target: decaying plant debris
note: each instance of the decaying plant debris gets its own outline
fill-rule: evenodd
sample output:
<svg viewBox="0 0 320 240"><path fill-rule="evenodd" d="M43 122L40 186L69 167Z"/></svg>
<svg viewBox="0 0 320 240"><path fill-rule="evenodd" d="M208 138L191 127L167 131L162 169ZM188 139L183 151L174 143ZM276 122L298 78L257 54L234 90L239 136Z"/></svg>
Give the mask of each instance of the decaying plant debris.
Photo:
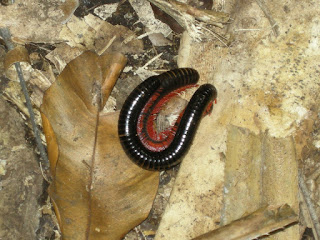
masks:
<svg viewBox="0 0 320 240"><path fill-rule="evenodd" d="M255 216L265 205L286 206L271 212L280 214L286 208L289 221L278 221L276 229L268 238L273 239L302 239L304 229L312 229L315 240L319 238L318 219L320 214L319 201L319 147L318 90L319 35L317 31L319 27L318 13L319 3L310 1L296 3L271 1L193 1L179 2L174 0L122 1L109 8L93 2L66 1L52 5L33 1L17 1L9 6L0 5L0 27L8 27L11 31L15 42L25 46L28 51L18 61L27 60L24 70L40 127L41 123L39 108L42 103L44 93L52 84L68 63L89 49L101 55L119 51L127 56L128 61L107 102L103 98L102 105L106 104L102 114L119 110L126 96L143 79L158 72L177 67L193 67L200 72L202 83L209 82L218 88L219 98L211 116L203 119L192 148L180 167L160 174L160 186L151 211L147 220L127 234L126 239L191 239L210 232L199 239L214 239L226 229L237 234L239 222L246 225L247 216ZM29 126L27 113L18 83L14 81L15 73L6 65L0 67L8 71L1 76L0 89L3 97L12 103L25 118L25 123ZM60 238L58 227L53 225L49 202L40 212L33 215L42 216L37 236L48 236L51 227L52 237ZM264 236L276 228L265 227L257 217L253 222L259 226L246 232L247 236ZM1 184L8 176L8 159L4 156L0 163ZM11 62L3 46L0 50L1 58ZM6 234L7 229L0 225L0 238ZM270 214L264 222L272 221L277 214ZM34 15L32 22L25 28L24 22ZM103 14L103 9L114 9L113 13ZM282 230L289 222L296 222L297 218L300 224L293 224ZM37 176L48 176L40 169ZM94 14L106 16L102 20Z"/></svg>

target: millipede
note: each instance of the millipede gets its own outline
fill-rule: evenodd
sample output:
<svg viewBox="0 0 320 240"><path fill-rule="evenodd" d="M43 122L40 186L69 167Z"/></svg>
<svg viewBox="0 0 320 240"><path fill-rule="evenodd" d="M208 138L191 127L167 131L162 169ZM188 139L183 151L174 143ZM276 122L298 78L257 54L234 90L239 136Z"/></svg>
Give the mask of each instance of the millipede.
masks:
<svg viewBox="0 0 320 240"><path fill-rule="evenodd" d="M177 165L188 151L191 145L197 129L203 116L212 111L213 103L216 99L217 95L217 90L212 84L204 84L199 87L193 95L185 109L181 113L173 126L160 133L156 131L154 126L156 118L163 105L170 100L171 97L188 88L195 87L199 79L199 75L197 71L191 68L180 68L165 72L159 75L150 77L144 81L133 90L124 103L120 113L118 124L118 132L121 144L123 148L132 161L141 167L148 170L167 170Z"/></svg>

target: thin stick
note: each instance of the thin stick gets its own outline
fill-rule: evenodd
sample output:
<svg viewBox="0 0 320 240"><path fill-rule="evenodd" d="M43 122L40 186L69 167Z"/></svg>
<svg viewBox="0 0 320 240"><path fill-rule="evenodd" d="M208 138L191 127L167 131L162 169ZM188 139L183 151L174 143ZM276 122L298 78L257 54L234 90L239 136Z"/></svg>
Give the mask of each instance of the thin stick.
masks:
<svg viewBox="0 0 320 240"><path fill-rule="evenodd" d="M40 163L40 169L43 177L46 181L50 183L49 179L48 179L44 173L41 162Z"/></svg>
<svg viewBox="0 0 320 240"><path fill-rule="evenodd" d="M159 54L147 62L142 68L143 69L144 69L153 62L157 59L162 56L163 53L161 53Z"/></svg>
<svg viewBox="0 0 320 240"><path fill-rule="evenodd" d="M18 62L14 63L19 79L21 87L25 97L26 103L30 116L30 118L38 149L40 153L40 155L44 163L45 169L48 169L49 161L47 156L46 151L42 143L40 136L40 132L36 124L35 120L35 116L33 111L31 102L27 88L24 78L20 63ZM6 28L0 28L0 34L8 48L8 50L12 50L14 47L13 43L11 42L11 38L9 30Z"/></svg>
<svg viewBox="0 0 320 240"><path fill-rule="evenodd" d="M315 236L315 239L320 239L320 226L317 214L316 213L314 206L310 197L310 194L305 182L304 179L302 172L299 170L298 176L299 180L299 187L303 197L307 206L308 211L313 227L312 229Z"/></svg>
<svg viewBox="0 0 320 240"><path fill-rule="evenodd" d="M203 29L207 31L211 34L223 44L224 46L228 47L228 46L223 40L223 39L226 40L226 38L217 33L214 32L207 28L202 26L202 30Z"/></svg>
<svg viewBox="0 0 320 240"><path fill-rule="evenodd" d="M263 0L256 0L257 3L261 9L264 13L266 17L269 21L269 22L272 27L272 29L276 37L279 36L279 27L275 20L273 18L269 10L265 4Z"/></svg>
<svg viewBox="0 0 320 240"><path fill-rule="evenodd" d="M109 41L107 44L102 50L98 51L98 55L100 56L101 55L109 48L116 38L116 35L114 35Z"/></svg>

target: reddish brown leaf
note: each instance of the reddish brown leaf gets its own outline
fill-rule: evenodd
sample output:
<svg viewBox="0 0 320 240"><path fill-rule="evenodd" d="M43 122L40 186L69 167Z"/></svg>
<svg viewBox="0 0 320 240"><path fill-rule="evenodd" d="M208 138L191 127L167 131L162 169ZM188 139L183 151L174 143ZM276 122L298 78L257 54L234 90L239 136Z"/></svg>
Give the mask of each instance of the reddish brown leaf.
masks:
<svg viewBox="0 0 320 240"><path fill-rule="evenodd" d="M91 52L85 52L77 58L69 63L53 85L46 91L41 109L44 129L46 136L53 180L50 186L49 191L58 219L64 239L121 239L128 231L146 218L151 208L158 186L158 173L144 170L138 167L128 159L121 147L117 133L117 127L118 113L108 114L101 114L99 110L106 100L104 96L108 95L112 88L110 82L117 78L125 62L124 57L118 54L109 54L100 57Z"/></svg>

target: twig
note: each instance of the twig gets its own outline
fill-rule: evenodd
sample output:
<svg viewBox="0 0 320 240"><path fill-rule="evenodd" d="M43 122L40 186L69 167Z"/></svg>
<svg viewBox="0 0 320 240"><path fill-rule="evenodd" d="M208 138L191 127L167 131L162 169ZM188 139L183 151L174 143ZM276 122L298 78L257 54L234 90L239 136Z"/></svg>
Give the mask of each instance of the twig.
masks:
<svg viewBox="0 0 320 240"><path fill-rule="evenodd" d="M109 48L116 38L116 35L114 35L109 41L105 47L99 51L98 52L99 57L101 55Z"/></svg>
<svg viewBox="0 0 320 240"><path fill-rule="evenodd" d="M236 29L235 32L242 31L261 31L261 29Z"/></svg>
<svg viewBox="0 0 320 240"><path fill-rule="evenodd" d="M40 169L43 177L49 184L50 182L50 181L46 176L44 173L41 162L40 163Z"/></svg>
<svg viewBox="0 0 320 240"><path fill-rule="evenodd" d="M318 168L309 176L308 175L308 180L314 180L320 176L320 167Z"/></svg>
<svg viewBox="0 0 320 240"><path fill-rule="evenodd" d="M46 151L42 143L40 136L40 132L36 124L35 120L35 116L33 111L31 102L27 88L24 78L20 63L16 62L17 63L14 63L18 76L23 93L25 97L27 107L29 112L30 118L38 149L40 153L40 155L44 163L45 169L46 170L48 169L49 161L47 156ZM7 46L8 50L10 50L14 49L14 46L12 42L11 43L11 38L9 30L6 28L0 28L0 34L4 41Z"/></svg>
<svg viewBox="0 0 320 240"><path fill-rule="evenodd" d="M303 197L307 206L308 211L313 227L312 229L315 237L315 239L320 239L320 226L317 214L316 213L314 206L310 197L310 194L305 182L304 179L302 172L299 169L299 176L298 174L299 180L299 187Z"/></svg>
<svg viewBox="0 0 320 240"><path fill-rule="evenodd" d="M215 31L212 31L209 29L205 27L202 27L203 29L207 31L211 34L217 39L225 46L227 47L228 45L222 40L226 40L226 38L219 34L214 32Z"/></svg>
<svg viewBox="0 0 320 240"><path fill-rule="evenodd" d="M279 36L279 27L275 20L273 19L272 15L269 10L265 4L263 0L256 0L257 3L261 9L264 13L266 17L269 21L269 22L272 27L272 29L276 37Z"/></svg>
<svg viewBox="0 0 320 240"><path fill-rule="evenodd" d="M31 42L30 44L29 42L29 44L34 46L47 52L51 52L52 50L49 49L44 47L40 46L37 44Z"/></svg>
<svg viewBox="0 0 320 240"><path fill-rule="evenodd" d="M162 53L158 54L158 55L154 57L145 64L142 68L143 69L144 69L149 65L160 57L161 57L163 53Z"/></svg>
<svg viewBox="0 0 320 240"><path fill-rule="evenodd" d="M156 33L154 31L151 31L147 32L138 36L137 39L142 39L150 35Z"/></svg>

